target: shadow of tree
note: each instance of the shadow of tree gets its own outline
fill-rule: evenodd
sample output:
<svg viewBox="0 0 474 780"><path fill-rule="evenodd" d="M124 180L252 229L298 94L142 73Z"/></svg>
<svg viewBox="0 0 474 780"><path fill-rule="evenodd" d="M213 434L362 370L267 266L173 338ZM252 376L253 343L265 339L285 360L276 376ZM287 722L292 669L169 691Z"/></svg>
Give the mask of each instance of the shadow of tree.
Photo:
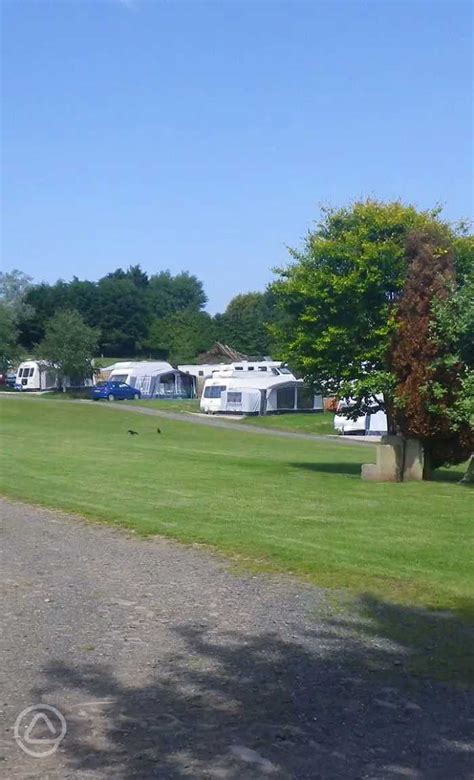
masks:
<svg viewBox="0 0 474 780"><path fill-rule="evenodd" d="M355 476L360 478L362 462L365 462L363 456L360 463L333 461L335 462L293 462L288 464L293 468L321 473L334 474L341 474ZM368 462L371 461L369 457Z"/></svg>
<svg viewBox="0 0 474 780"><path fill-rule="evenodd" d="M35 691L33 700L65 696L70 706L67 714L69 730L63 747L68 762L75 772L97 772L99 777L130 778L259 778L267 776L286 778L445 778L468 779L472 771L468 746L470 693L466 688L433 680L434 667L449 661L451 645L446 644L448 633L455 643L468 643L468 626L459 618L389 605L367 596L360 600L357 611L312 625L312 620L291 638L269 633L246 636L236 632L208 632L188 624L174 627L183 651L165 656L158 654L146 685L128 683L108 666L93 662L74 668L58 658L44 670L45 684ZM465 682L453 659L451 680ZM424 668L414 675L411 662L422 659ZM433 644L438 652L430 655Z"/></svg>
<svg viewBox="0 0 474 780"><path fill-rule="evenodd" d="M288 463L291 467L299 469L321 473L346 475L361 478L361 471L362 463L366 463L372 462L371 458L362 454L360 463L335 461L331 462L317 462L309 461ZM458 467L437 469L433 473L433 477L432 481L440 483L459 483L465 472L462 467ZM460 487L465 487L461 484Z"/></svg>

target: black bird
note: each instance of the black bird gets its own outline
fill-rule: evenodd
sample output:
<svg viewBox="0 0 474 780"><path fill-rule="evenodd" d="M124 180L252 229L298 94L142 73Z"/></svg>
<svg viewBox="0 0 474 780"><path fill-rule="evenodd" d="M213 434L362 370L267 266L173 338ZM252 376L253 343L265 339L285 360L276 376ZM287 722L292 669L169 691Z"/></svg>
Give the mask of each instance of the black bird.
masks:
<svg viewBox="0 0 474 780"><path fill-rule="evenodd" d="M138 432L130 429L126 432L130 435L138 435Z"/></svg>
<svg viewBox="0 0 474 780"><path fill-rule="evenodd" d="M157 434L161 434L161 432L162 432L160 428L157 428Z"/></svg>

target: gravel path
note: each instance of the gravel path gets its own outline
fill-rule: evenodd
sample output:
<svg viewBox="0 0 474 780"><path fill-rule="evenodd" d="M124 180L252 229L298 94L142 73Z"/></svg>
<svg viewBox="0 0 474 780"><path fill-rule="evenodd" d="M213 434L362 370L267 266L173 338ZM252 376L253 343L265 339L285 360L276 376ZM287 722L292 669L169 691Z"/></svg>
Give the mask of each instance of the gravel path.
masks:
<svg viewBox="0 0 474 780"><path fill-rule="evenodd" d="M1 714L5 730L0 746L2 778L218 778L225 780L264 778L352 779L413 778L466 780L473 774L469 746L469 693L464 689L410 676L404 664L410 648L394 644L373 621L346 618L330 607L324 591L284 578L235 573L226 560L205 550L156 539L143 540L109 526L93 524L55 512L0 500L2 513L0 582L2 589L1 681ZM21 709L41 702L58 708L66 719L67 733L56 753L44 758L29 757L13 741L13 726ZM48 735L43 718L28 735L26 716L19 726L19 736L35 751L50 743L31 741Z"/></svg>

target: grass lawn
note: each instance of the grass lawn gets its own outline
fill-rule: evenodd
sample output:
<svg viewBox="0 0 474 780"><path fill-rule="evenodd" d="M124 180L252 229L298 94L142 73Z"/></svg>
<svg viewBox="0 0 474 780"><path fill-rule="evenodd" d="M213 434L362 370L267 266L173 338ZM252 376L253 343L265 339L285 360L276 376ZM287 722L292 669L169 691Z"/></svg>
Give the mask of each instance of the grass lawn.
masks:
<svg viewBox="0 0 474 780"><path fill-rule="evenodd" d="M0 400L2 441L0 486L3 494L124 526L143 534L157 533L184 541L212 545L249 566L294 573L323 586L368 592L397 603L426 605L436 608L464 609L472 592L472 492L456 484L463 470L445 472L437 482L397 484L362 483L359 476L361 463L373 459L373 448L268 437L160 419L161 436L157 435L155 419L115 410L111 404L80 405L26 398ZM128 427L137 430L140 436L127 436Z"/></svg>
<svg viewBox="0 0 474 780"><path fill-rule="evenodd" d="M280 430L321 435L334 434L334 414L330 413L304 413L290 414L292 413L263 416L249 417L245 418L244 422L259 427L272 428Z"/></svg>
<svg viewBox="0 0 474 780"><path fill-rule="evenodd" d="M263 416L247 416L242 419L236 419L229 416L230 421L234 419L236 426L240 423L250 424L259 427L272 428L280 430L321 435L335 433L333 425L334 417L333 413L300 413L296 414L283 414ZM199 412L199 399L184 400L180 399L153 399L151 400L140 400L138 404L166 411L174 411ZM128 401L124 403L136 404L136 401Z"/></svg>
<svg viewBox="0 0 474 780"><path fill-rule="evenodd" d="M146 406L164 411L185 412L199 412L199 399L141 399L138 401L125 401L121 403L135 405Z"/></svg>

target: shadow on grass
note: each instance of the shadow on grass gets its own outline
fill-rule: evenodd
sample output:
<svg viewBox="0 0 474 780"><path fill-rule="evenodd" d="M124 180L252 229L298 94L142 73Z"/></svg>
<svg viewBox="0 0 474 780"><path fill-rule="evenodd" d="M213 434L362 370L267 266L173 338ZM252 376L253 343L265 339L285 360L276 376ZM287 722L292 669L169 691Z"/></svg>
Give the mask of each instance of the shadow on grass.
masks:
<svg viewBox="0 0 474 780"><path fill-rule="evenodd" d="M33 692L31 701L46 700L61 708L61 696L66 696L68 733L60 749L74 772L96 772L100 777L141 778L225 778L234 780L270 777L281 778L454 778L464 780L471 776L471 758L466 748L469 737L469 692L462 687L430 680L439 666L447 669L456 683L464 682L464 675L451 653L454 644L467 648L468 628L460 618L389 605L370 597L361 598L355 613L312 623L309 615L304 627L291 625L291 634L283 624L275 633L208 632L189 624L167 628L174 652L164 653L165 633L155 651L148 649L140 663L140 647L135 652L135 674L129 677L99 662L73 666L58 658L45 669L45 684ZM410 667L420 661L423 667L418 677ZM146 663L147 672L145 684L137 682Z"/></svg>
<svg viewBox="0 0 474 780"><path fill-rule="evenodd" d="M371 462L369 458L365 457L360 463L342 462L335 461L331 462L295 462L288 464L294 468L321 473L347 475L361 477L361 472L362 462ZM459 483L465 473L465 469L459 466L452 468L442 468L434 471L432 481L438 483L447 483L454 484ZM460 485L460 489L464 490L469 489L470 485Z"/></svg>
<svg viewBox="0 0 474 780"><path fill-rule="evenodd" d="M360 477L361 473L361 463L341 462L336 461L330 462L311 462L295 462L289 463L290 467L298 469L321 473L332 474L340 474Z"/></svg>

